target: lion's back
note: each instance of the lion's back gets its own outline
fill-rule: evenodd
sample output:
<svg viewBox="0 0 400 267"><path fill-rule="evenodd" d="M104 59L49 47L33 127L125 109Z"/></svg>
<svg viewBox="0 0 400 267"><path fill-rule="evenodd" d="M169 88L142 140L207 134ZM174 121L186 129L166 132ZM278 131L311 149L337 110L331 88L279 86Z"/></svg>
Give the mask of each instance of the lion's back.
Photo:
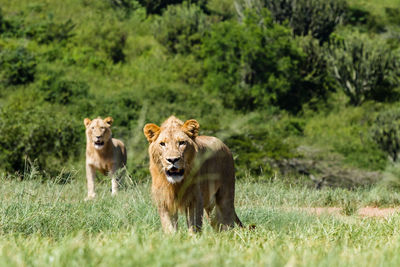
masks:
<svg viewBox="0 0 400 267"><path fill-rule="evenodd" d="M229 148L219 139L215 137L209 136L198 136L195 141L198 146L199 152L199 159L202 163L201 171L203 174L212 173L217 173L223 176L224 180L229 179L227 180L234 179L234 166L233 157L231 152Z"/></svg>

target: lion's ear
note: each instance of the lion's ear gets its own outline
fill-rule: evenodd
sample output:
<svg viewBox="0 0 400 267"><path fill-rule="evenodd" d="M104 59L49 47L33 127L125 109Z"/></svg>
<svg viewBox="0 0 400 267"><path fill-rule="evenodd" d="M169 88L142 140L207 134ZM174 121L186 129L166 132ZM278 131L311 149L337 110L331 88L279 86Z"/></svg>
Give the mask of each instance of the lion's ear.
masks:
<svg viewBox="0 0 400 267"><path fill-rule="evenodd" d="M146 124L143 130L146 137L149 143L151 143L155 141L157 139L160 132L160 127L155 124L149 123L150 124Z"/></svg>
<svg viewBox="0 0 400 267"><path fill-rule="evenodd" d="M110 125L108 126L111 126L113 122L113 118L112 117L108 117L104 119L104 122L108 124Z"/></svg>
<svg viewBox="0 0 400 267"><path fill-rule="evenodd" d="M199 124L196 120L192 119L191 120L187 120L182 127L182 129L190 138L194 138L198 136L199 128Z"/></svg>
<svg viewBox="0 0 400 267"><path fill-rule="evenodd" d="M90 125L91 121L89 118L85 118L84 120L84 124L86 128Z"/></svg>

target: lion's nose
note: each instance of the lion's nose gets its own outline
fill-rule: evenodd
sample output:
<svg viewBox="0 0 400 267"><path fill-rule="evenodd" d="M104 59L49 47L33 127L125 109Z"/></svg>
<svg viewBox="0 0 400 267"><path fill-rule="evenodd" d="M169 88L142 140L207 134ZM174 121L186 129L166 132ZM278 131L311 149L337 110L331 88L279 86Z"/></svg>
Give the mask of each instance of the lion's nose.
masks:
<svg viewBox="0 0 400 267"><path fill-rule="evenodd" d="M167 161L173 164L179 160L180 158L181 157L176 157L174 158L167 158Z"/></svg>
<svg viewBox="0 0 400 267"><path fill-rule="evenodd" d="M100 136L96 136L97 139L100 139L102 137Z"/></svg>

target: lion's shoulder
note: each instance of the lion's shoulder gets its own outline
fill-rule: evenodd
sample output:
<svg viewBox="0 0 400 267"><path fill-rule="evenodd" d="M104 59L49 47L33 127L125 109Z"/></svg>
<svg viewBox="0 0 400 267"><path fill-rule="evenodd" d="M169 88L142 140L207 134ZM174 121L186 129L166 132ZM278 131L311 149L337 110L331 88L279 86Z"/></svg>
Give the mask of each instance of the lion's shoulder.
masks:
<svg viewBox="0 0 400 267"><path fill-rule="evenodd" d="M195 140L195 142L200 150L205 150L203 149L209 150L216 151L229 149L228 148L221 140L216 137L210 136L197 136Z"/></svg>

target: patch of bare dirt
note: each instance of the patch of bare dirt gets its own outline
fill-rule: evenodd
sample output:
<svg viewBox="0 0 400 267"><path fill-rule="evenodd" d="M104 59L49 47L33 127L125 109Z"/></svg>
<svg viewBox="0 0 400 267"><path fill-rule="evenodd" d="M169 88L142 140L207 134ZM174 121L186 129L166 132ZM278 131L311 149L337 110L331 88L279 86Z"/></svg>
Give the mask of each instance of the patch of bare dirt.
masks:
<svg viewBox="0 0 400 267"><path fill-rule="evenodd" d="M395 208L386 208L368 207L363 207L365 208L360 208L357 213L358 213L359 216L368 217L382 217L386 218L394 215L395 214L400 212L400 208L399 207Z"/></svg>

